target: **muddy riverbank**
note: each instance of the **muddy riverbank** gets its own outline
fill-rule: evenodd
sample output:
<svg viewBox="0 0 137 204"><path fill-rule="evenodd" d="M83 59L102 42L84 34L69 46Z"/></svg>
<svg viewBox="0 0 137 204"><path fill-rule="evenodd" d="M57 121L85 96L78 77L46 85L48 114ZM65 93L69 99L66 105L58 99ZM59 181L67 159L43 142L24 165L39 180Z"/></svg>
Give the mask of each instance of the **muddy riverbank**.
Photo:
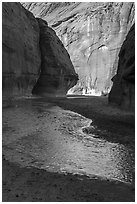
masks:
<svg viewBox="0 0 137 204"><path fill-rule="evenodd" d="M107 107L106 98L82 98L80 99L75 98L61 99L22 98L3 103L3 192L3 201L37 201L96 201L100 202L109 201L134 201L134 116L128 113L124 113L114 108ZM110 126L112 123L112 129Z"/></svg>

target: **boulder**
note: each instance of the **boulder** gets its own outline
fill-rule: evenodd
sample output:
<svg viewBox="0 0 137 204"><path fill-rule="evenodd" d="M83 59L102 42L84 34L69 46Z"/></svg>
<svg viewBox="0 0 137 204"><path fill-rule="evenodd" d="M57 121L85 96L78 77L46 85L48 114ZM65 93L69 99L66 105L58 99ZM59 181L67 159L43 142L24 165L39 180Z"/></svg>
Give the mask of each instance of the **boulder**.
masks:
<svg viewBox="0 0 137 204"><path fill-rule="evenodd" d="M119 54L119 58L117 74L113 77L113 86L109 95L109 103L112 103L117 104L123 109L129 110L133 110L134 112L135 102L135 23L131 28L122 46Z"/></svg>

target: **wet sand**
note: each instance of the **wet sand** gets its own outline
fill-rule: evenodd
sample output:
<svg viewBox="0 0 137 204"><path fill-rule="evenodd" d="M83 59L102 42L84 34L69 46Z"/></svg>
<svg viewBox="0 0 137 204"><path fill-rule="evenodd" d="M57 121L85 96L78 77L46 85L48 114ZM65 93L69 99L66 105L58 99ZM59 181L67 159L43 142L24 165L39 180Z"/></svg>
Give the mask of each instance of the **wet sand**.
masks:
<svg viewBox="0 0 137 204"><path fill-rule="evenodd" d="M120 111L115 108L108 107L105 98L91 97L92 98L76 99L42 99L30 100L31 106L26 104L24 110L22 104L27 102L20 100L7 103L3 108L3 201L7 201L11 202L18 201L30 202L61 201L75 201L96 201L101 202L110 201L129 201L127 202L134 201L134 164L131 165L131 173L132 179L128 182L120 181L110 178L114 175L109 176L95 175L89 176L87 175L88 169L83 165L87 163L84 156L82 161L80 156L76 154L76 160L72 163L75 152L81 151L81 147L88 152L91 146L86 145L93 141L87 140L86 136L83 140L83 135L88 135L93 134L97 135L101 138L106 138L110 141L119 143L132 152L132 159L134 159L134 115ZM76 136L79 130L75 127L79 127L81 131L84 125L84 133L79 137L79 133L77 138ZM63 107L65 109L74 111L76 114L64 111L55 105ZM70 124L70 117L73 118L74 123ZM87 127L91 121L92 119L92 127ZM81 163L76 162L79 158ZM97 162L93 165L98 165L98 160ZM64 169L64 164L68 166ZM70 167L73 167L71 172ZM95 128L93 130L93 123ZM81 116L77 115L78 112ZM45 138L45 132L47 137ZM90 167L93 171L92 166Z"/></svg>
<svg viewBox="0 0 137 204"><path fill-rule="evenodd" d="M110 134L102 134L102 137L105 138L110 141L113 141L121 143L125 145L128 145L134 149L135 139L135 114L133 111L132 113L127 111L121 110L116 106L109 105L108 102L108 98L104 96L99 97L93 96L85 97L87 96L80 96L78 97L74 96L70 96L65 99L62 98L58 99L50 99L50 101L54 102L61 107L68 110L71 110L80 114L90 119L92 119L92 125L97 126L97 128L101 130L101 131L106 130L110 132ZM90 128L86 130L88 131L89 130L90 132ZM112 133L117 133L115 134Z"/></svg>
<svg viewBox="0 0 137 204"><path fill-rule="evenodd" d="M60 201L69 202L84 202L82 201L89 202L106 202L110 201L117 202L129 202L134 201L134 186L116 182L111 182L106 180L94 179L89 179L88 177L84 176L68 174L64 174L54 173L32 167L33 168L21 168L18 165L4 160L3 163L3 202L23 202L21 201L28 202L62 202Z"/></svg>

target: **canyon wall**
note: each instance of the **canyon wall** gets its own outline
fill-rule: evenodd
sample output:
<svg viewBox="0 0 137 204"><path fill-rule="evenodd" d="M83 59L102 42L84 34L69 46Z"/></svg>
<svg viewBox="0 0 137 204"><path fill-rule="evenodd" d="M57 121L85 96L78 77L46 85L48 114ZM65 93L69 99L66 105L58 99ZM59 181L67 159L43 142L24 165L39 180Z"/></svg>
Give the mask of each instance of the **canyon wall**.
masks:
<svg viewBox="0 0 137 204"><path fill-rule="evenodd" d="M135 23L131 28L122 46L119 54L119 58L117 74L113 77L113 85L111 91L109 95L109 102L111 103L118 104L121 108L134 111L135 105Z"/></svg>
<svg viewBox="0 0 137 204"><path fill-rule="evenodd" d="M65 95L68 90L77 83L78 77L71 62L69 55L61 42L54 31L48 26L46 22L40 19L36 19L31 12L27 11L20 3L8 3L3 2L2 5L2 82L3 96L9 97L17 95L30 95L33 88L33 94L38 94L43 95L50 94L61 95L59 96Z"/></svg>
<svg viewBox="0 0 137 204"><path fill-rule="evenodd" d="M112 86L111 78L116 74L118 63L118 55L123 42L127 34L134 22L134 17L135 7L134 3L130 2L104 2L63 2L47 3L22 3L24 7L31 11L35 16L46 20L50 26L54 29L59 37L63 43L69 54L75 69L79 76L79 80L76 86L72 88L69 92L71 93L88 94L107 94L110 90Z"/></svg>
<svg viewBox="0 0 137 204"><path fill-rule="evenodd" d="M6 96L30 94L33 87L36 82L40 68L41 59L40 55L39 42L39 29L38 22L30 12L26 10L18 3L8 3L4 2L6 3L2 3L2 81L3 95Z"/></svg>
<svg viewBox="0 0 137 204"><path fill-rule="evenodd" d="M40 40L41 60L41 71L40 76L32 91L33 94L45 95L64 96L65 96L68 90L75 85L78 79L78 77L75 72L68 53L64 47L62 43L56 35L55 31L49 27L48 26L47 22L39 18L37 20L39 25L40 31Z"/></svg>

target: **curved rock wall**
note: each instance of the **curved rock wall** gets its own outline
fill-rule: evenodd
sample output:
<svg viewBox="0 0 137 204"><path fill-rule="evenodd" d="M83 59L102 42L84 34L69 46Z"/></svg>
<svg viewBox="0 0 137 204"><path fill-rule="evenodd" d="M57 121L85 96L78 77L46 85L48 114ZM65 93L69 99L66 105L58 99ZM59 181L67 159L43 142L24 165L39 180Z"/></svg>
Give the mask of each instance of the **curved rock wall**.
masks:
<svg viewBox="0 0 137 204"><path fill-rule="evenodd" d="M2 5L2 80L3 96L6 95L6 96L24 94L30 94L35 83L38 77L38 73L40 69L40 65L41 61L39 46L39 26L37 21L34 16L30 12L26 10L18 3L8 3L4 2Z"/></svg>
<svg viewBox="0 0 137 204"><path fill-rule="evenodd" d="M3 92L3 96L7 96L31 94L32 90L34 94L43 94L47 93L59 95L65 95L69 88L75 85L78 79L77 75L71 62L69 55L61 42L52 29L47 25L45 21L35 18L32 13L28 11L19 3L5 3L5 1L2 5L2 16L3 14L2 23L2 63L3 68L2 70Z"/></svg>
<svg viewBox="0 0 137 204"><path fill-rule="evenodd" d="M61 96L66 95L67 91L76 84L78 78L75 72L68 53L67 52L62 43L56 35L55 31L49 27L48 26L47 22L39 18L37 20L39 24L40 30L40 40L41 60L41 71L40 76L36 84L33 89L33 94L45 95L49 94L50 95Z"/></svg>
<svg viewBox="0 0 137 204"><path fill-rule="evenodd" d="M54 29L61 40L65 46L69 54L75 69L79 76L79 80L76 86L70 90L73 93L97 93L95 94L108 93L110 90L112 85L111 78L116 74L118 62L118 54L125 38L127 34L134 22L134 14L135 8L134 3L130 2L117 2L119 3L114 2L108 3L110 2L81 2L77 3L73 2L58 2L54 3L22 3L24 7L31 11L35 16L40 17L46 20L50 26Z"/></svg>
<svg viewBox="0 0 137 204"><path fill-rule="evenodd" d="M113 86L109 95L109 102L117 104L122 107L121 108L134 111L135 101L135 23L131 28L122 46L119 54L119 58L117 74L113 77Z"/></svg>

